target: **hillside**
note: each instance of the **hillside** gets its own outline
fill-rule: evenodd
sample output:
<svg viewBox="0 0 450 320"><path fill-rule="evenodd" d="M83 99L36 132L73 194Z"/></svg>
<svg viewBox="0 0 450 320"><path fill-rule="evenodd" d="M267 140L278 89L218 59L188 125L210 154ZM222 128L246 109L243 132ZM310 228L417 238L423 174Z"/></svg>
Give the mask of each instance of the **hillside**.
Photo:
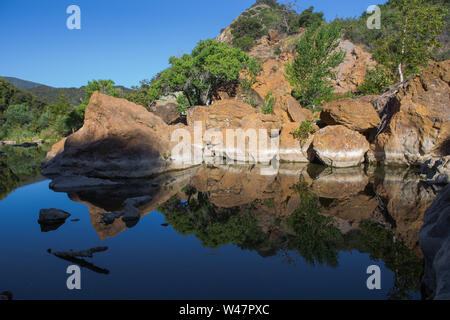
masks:
<svg viewBox="0 0 450 320"><path fill-rule="evenodd" d="M27 90L40 86L42 86L42 84L30 81L24 80L18 78L12 77L1 77L6 80L14 86L20 89Z"/></svg>
<svg viewBox="0 0 450 320"><path fill-rule="evenodd" d="M81 104L85 96L85 86L78 88L57 88L21 79L13 77L1 77L11 83L15 87L20 89L25 90L31 93L41 101L47 104L55 104L62 95L66 96L69 103L74 106L77 106ZM120 94L126 94L132 91L132 90L122 86L115 86L116 89L118 89Z"/></svg>

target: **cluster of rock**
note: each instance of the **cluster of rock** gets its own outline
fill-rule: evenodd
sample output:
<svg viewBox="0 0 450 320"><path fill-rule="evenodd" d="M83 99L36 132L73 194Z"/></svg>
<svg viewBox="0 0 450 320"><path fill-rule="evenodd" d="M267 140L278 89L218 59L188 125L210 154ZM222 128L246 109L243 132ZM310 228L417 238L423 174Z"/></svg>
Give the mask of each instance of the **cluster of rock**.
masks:
<svg viewBox="0 0 450 320"><path fill-rule="evenodd" d="M182 169L202 163L206 159L192 157L191 161L185 161L186 155L171 154L175 146L179 145L180 140L173 137L174 132L181 129L192 137L184 142L192 148L192 153L199 151L202 155L209 154L212 158L223 157L231 160L269 163L276 156L279 160L289 162L317 162L336 168L357 166L366 162L412 166L420 165L431 159L438 159L449 154L450 129L449 95L450 97L450 60L431 65L424 72L408 81L401 87L395 87L382 96L368 96L353 99L347 98L325 104L319 117L325 125L322 129L316 127L303 142L293 135L304 121L314 121L314 113L301 107L296 100L282 90L273 91L276 98L273 114L265 115L255 108L234 98L215 101L211 106L198 106L188 110L186 124L180 123L173 125L174 118L167 114L160 116L126 100L95 93L86 109L85 122L82 129L54 145L47 157L43 173L48 176L84 176L100 178L124 178L145 177L176 169ZM231 152L225 141L221 144L215 140L218 134L225 138L227 129L233 129L245 135L249 129L267 131L267 138L260 138L254 150L249 150L246 143L241 149L233 144ZM272 84L263 82L254 89L259 93L272 89ZM272 138L278 139L279 145L275 153L269 148ZM200 143L195 138L196 128L200 123ZM444 176L446 171L440 172L439 180ZM286 88L286 82L279 87Z"/></svg>

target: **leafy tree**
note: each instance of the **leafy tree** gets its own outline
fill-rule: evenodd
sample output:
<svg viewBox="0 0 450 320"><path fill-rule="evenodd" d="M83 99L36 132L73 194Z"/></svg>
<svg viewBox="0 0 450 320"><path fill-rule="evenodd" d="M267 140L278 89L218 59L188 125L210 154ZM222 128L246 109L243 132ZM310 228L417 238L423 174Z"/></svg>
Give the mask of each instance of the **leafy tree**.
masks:
<svg viewBox="0 0 450 320"><path fill-rule="evenodd" d="M399 13L396 20L392 21L392 25L389 28L390 32L384 33L382 37L376 41L375 58L393 72L397 71L400 81L403 82L405 75L409 75L418 72L420 67L426 65L433 55L433 49L440 46L438 37L442 32L445 25L444 18L446 10L440 6L436 6L427 1L421 0L396 0L394 4Z"/></svg>
<svg viewBox="0 0 450 320"><path fill-rule="evenodd" d="M302 12L297 19L297 26L300 27L306 28L320 24L325 21L323 17L325 15L321 12L312 12L314 11L314 7L312 6Z"/></svg>
<svg viewBox="0 0 450 320"><path fill-rule="evenodd" d="M214 40L208 40L204 41L200 41L196 48L194 48L191 54L185 54L181 58L171 57L170 60L171 67L162 72L155 84L161 87L160 92L182 92L188 102L189 106L200 105L208 105L211 103L213 94L218 88L225 87L229 84L237 82L241 73L245 69L252 68L255 63L248 55L238 48L231 48L227 45Z"/></svg>
<svg viewBox="0 0 450 320"><path fill-rule="evenodd" d="M345 52L337 50L341 36L341 30L339 24L333 23L310 27L300 39L296 49L297 53L293 62L286 65L286 78L290 84L294 87L294 94L303 106L309 108L320 105L329 98L333 91L331 80L336 74L331 70L336 67L344 61Z"/></svg>

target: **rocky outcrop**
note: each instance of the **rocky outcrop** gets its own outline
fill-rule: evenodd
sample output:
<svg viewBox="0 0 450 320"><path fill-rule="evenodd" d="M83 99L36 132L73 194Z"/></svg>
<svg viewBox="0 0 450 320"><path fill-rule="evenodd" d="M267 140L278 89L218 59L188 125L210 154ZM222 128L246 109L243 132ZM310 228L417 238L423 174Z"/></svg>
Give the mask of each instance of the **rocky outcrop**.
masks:
<svg viewBox="0 0 450 320"><path fill-rule="evenodd" d="M159 117L149 112L143 107L130 102L124 99L117 99L97 92L92 95L90 102L85 111L85 121L82 128L54 146L43 166L43 174L49 176L57 175L72 176L104 177L113 178L127 178L149 176L175 169L184 168L184 165L169 157L173 144L170 140L171 134L171 128Z"/></svg>
<svg viewBox="0 0 450 320"><path fill-rule="evenodd" d="M342 94L349 92L356 92L360 84L364 81L367 68L376 65L370 53L369 53L361 47L347 40L342 40L337 50L343 50L345 54L344 62L337 67L334 71L336 72L336 80L334 80L335 88L335 93Z"/></svg>
<svg viewBox="0 0 450 320"><path fill-rule="evenodd" d="M342 125L352 130L362 133L366 132L371 129L376 129L380 124L380 120L379 116L371 102L374 96L367 96L357 99L346 98L331 102L324 105L320 116L322 121L329 125Z"/></svg>
<svg viewBox="0 0 450 320"><path fill-rule="evenodd" d="M450 184L450 156L447 156L440 159L430 159L425 162L421 167L421 173L425 175L428 182L434 184Z"/></svg>
<svg viewBox="0 0 450 320"><path fill-rule="evenodd" d="M369 149L369 144L364 136L343 126L330 126L322 129L314 136L312 149L314 153L315 159L328 166L339 168L351 167L361 165L365 160L365 156Z"/></svg>
<svg viewBox="0 0 450 320"><path fill-rule="evenodd" d="M447 155L450 138L450 60L435 63L426 68L422 73L406 82L401 88L395 87L389 92L380 97L381 102L375 101L382 121L375 144L375 156L378 162L386 164L413 165L419 165L431 157L439 157Z"/></svg>
<svg viewBox="0 0 450 320"><path fill-rule="evenodd" d="M183 117L177 108L175 103L167 103L165 104L157 104L153 107L152 108L152 112L159 117L167 124L169 125L178 123L183 121Z"/></svg>
<svg viewBox="0 0 450 320"><path fill-rule="evenodd" d="M424 272L423 283L425 298L440 300L450 300L450 185L447 185L441 192L431 206L425 213L425 223L420 233L420 244L425 257L425 268Z"/></svg>

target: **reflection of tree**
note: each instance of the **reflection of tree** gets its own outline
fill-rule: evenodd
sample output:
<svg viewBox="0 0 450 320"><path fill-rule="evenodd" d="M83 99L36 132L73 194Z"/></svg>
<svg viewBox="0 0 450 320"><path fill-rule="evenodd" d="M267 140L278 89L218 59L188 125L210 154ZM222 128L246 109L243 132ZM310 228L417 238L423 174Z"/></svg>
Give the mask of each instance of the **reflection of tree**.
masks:
<svg viewBox="0 0 450 320"><path fill-rule="evenodd" d="M256 217L248 212L240 212L240 208L218 208L210 203L208 195L204 193L198 192L195 198L193 192L188 192L189 202L182 202L179 198L174 197L159 208L160 212L164 214L167 222L178 232L184 235L194 234L202 243L205 247L215 248L232 243L243 249L255 249L267 240L267 236L258 228ZM183 189L186 191L191 191L194 189Z"/></svg>
<svg viewBox="0 0 450 320"><path fill-rule="evenodd" d="M39 168L46 154L46 149L36 147L26 148L7 146L0 149L4 153L0 155L0 200L10 192L24 183L39 175Z"/></svg>
<svg viewBox="0 0 450 320"><path fill-rule="evenodd" d="M304 183L300 182L295 188L296 193L300 196L301 201L300 205L291 215L287 220L287 225L294 231L295 235L290 241L289 247L298 251L301 256L309 263L315 265L316 263L321 264L325 263L333 267L338 267L338 245L342 240L342 236L339 230L334 226L332 217L324 216L320 214L321 210L318 196L309 192Z"/></svg>
<svg viewBox="0 0 450 320"><path fill-rule="evenodd" d="M385 263L386 267L393 271L395 276L395 283L389 294L390 299L411 299L411 292L420 290L421 278L423 270L422 260L418 257L400 241L396 241L392 233L376 223L369 221L363 221L361 224L361 237L358 243L358 251L370 253L372 259L376 260L380 259Z"/></svg>
<svg viewBox="0 0 450 320"><path fill-rule="evenodd" d="M262 257L271 256L278 254L286 263L295 263L295 257L297 253L307 262L313 265L321 265L325 264L332 267L337 267L339 263L338 259L340 251L354 250L370 253L372 260L382 260L388 269L392 270L395 275L395 284L388 296L393 299L406 299L411 298L411 291L419 291L422 268L421 260L409 249L403 243L394 240L392 233L379 224L369 221L363 221L360 225L360 230L355 230L343 235L334 224L334 218L322 215L318 196L310 192L308 184L302 181L293 188L300 198L300 206L283 222L274 223L273 227L277 230L275 236L269 238L270 233L264 233L258 225L257 216L253 213L259 206L264 205L264 201L256 200L245 206L230 208L219 208L212 204L207 193L198 192L195 188L189 186L183 189L188 198L186 202L174 197L158 209L165 215L167 221L178 232L185 235L194 235L200 240L204 246L214 248L229 244L234 244L243 249L256 250Z"/></svg>

